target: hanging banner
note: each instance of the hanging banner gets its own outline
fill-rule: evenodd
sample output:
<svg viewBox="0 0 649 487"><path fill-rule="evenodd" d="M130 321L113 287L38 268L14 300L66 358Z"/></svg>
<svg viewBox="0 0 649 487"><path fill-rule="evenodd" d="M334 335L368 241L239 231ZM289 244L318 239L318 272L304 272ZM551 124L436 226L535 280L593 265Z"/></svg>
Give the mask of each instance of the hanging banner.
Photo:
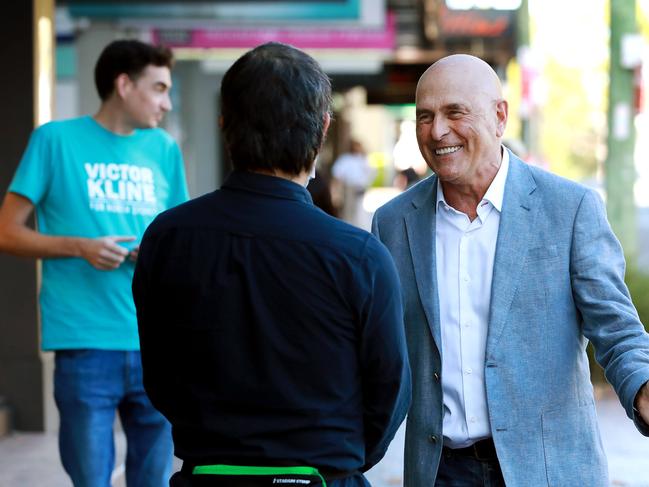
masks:
<svg viewBox="0 0 649 487"><path fill-rule="evenodd" d="M359 19L361 11L361 0L307 0L257 1L253 2L225 0L195 1L186 2L172 1L143 2L123 0L99 1L69 0L67 4L71 15L77 17L122 19L127 18L176 18L209 19L238 21L242 20L249 21L322 20L330 20Z"/></svg>
<svg viewBox="0 0 649 487"><path fill-rule="evenodd" d="M302 49L372 49L391 50L395 48L396 29L394 15L387 15L385 27L379 29L342 27L338 28L282 28L266 27L248 28L244 27L211 29L153 29L153 43L163 44L173 48L250 48L266 42L274 41L289 44Z"/></svg>

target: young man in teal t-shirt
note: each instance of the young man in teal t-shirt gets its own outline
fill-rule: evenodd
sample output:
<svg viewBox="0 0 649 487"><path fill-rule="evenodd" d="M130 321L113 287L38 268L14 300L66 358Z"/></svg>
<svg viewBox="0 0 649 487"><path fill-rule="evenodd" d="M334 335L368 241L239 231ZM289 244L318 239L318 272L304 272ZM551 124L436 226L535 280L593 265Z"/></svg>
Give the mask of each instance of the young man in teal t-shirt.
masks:
<svg viewBox="0 0 649 487"><path fill-rule="evenodd" d="M113 426L115 411L119 412L128 443L126 475L128 485L159 487L167 484L173 458L169 424L151 404L143 389L136 316L131 294L131 282L140 239L146 227L159 212L188 199L180 149L167 133L156 127L171 108L170 97L172 56L170 50L127 39L109 44L101 54L95 68L95 81L102 104L96 115L45 124L34 131L0 210L0 250L15 255L44 259L40 295L43 350L55 350L54 394L61 418L59 440L62 464L76 486L109 486L114 463ZM27 219L35 210L39 230L28 228Z"/></svg>

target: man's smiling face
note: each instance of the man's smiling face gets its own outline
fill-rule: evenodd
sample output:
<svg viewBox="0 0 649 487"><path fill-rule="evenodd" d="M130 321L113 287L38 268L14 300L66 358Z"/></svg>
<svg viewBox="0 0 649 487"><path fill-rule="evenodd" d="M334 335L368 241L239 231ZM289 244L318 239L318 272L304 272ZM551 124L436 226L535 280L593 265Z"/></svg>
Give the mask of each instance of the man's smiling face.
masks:
<svg viewBox="0 0 649 487"><path fill-rule="evenodd" d="M504 131L507 115L506 103L501 98L498 81L489 76L485 76L484 67L461 59L454 61L450 59L432 66L422 77L419 82L416 95L416 132L420 150L429 167L444 182L452 184L470 184L474 181L479 180L482 167L494 162L493 158L498 158L500 153L500 140Z"/></svg>

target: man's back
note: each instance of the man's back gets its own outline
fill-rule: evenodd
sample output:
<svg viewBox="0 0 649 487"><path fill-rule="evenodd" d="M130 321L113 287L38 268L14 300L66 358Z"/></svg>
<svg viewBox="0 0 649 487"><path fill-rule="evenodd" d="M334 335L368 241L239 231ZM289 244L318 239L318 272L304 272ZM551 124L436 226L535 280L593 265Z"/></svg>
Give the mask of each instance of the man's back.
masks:
<svg viewBox="0 0 649 487"><path fill-rule="evenodd" d="M253 464L289 462L339 471L351 471L370 466L380 458L405 412L408 384L403 331L393 325L401 322L401 304L394 266L386 250L373 236L333 218L313 206L305 188L281 178L237 171L230 176L221 190L162 214L147 231L134 283L143 354L146 388L154 403L173 423L177 455L185 460Z"/></svg>

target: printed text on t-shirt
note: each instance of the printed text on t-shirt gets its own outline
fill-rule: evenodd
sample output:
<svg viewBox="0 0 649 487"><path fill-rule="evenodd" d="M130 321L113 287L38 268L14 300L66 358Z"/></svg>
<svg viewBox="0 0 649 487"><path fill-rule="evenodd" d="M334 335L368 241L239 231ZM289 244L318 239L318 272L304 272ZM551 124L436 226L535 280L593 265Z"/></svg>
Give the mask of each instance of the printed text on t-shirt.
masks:
<svg viewBox="0 0 649 487"><path fill-rule="evenodd" d="M154 215L157 211L157 201L155 193L155 184L152 169L131 164L103 163L85 163L84 167L88 177L87 182L88 195L91 209L100 212L126 213L131 214Z"/></svg>

